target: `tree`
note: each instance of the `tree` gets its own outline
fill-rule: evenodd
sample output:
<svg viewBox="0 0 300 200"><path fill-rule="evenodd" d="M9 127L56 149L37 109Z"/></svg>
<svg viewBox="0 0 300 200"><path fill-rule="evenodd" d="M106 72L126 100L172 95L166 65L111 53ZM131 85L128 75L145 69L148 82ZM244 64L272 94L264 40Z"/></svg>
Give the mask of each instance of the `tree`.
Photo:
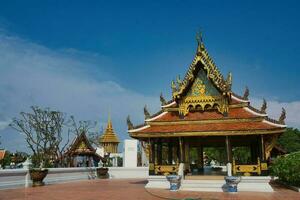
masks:
<svg viewBox="0 0 300 200"><path fill-rule="evenodd" d="M95 129L97 122L95 121L85 120L76 122L75 117L71 116L71 121L70 125L72 132L73 132L77 135L81 134L83 132L87 135L89 142L96 145L99 145L99 139L100 135ZM103 129L102 127L102 131L103 133Z"/></svg>
<svg viewBox="0 0 300 200"><path fill-rule="evenodd" d="M296 152L296 151L300 151L300 131L297 129L291 128L287 128L286 132L280 136L278 140L277 139L277 143L281 146L289 153Z"/></svg>
<svg viewBox="0 0 300 200"><path fill-rule="evenodd" d="M63 128L67 123L65 114L59 111L53 110L49 108L42 109L42 108L35 106L31 106L31 112L20 112L20 118L13 118L12 122L10 126L21 133L25 135L25 139L29 147L33 153L32 162L34 167L51 167L56 159L60 165L63 165L63 153L66 147L69 142L70 134L70 128L68 131L67 140L65 144L62 144L63 138Z"/></svg>
<svg viewBox="0 0 300 200"><path fill-rule="evenodd" d="M10 165L12 161L12 157L10 152L8 151L6 151L4 157L0 162L1 165L4 169L5 166L9 166Z"/></svg>

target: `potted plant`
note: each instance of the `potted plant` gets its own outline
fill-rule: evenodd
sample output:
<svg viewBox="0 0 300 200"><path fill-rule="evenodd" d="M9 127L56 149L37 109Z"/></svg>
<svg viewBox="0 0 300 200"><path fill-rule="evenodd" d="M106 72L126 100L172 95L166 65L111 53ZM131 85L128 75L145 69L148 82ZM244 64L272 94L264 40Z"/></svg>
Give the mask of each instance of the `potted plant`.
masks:
<svg viewBox="0 0 300 200"><path fill-rule="evenodd" d="M39 186L44 185L43 181L48 173L47 167L52 167L54 162L58 161L63 163L63 159L59 160L56 158L60 158L67 143L63 146L61 145L62 139L62 135L63 127L65 120L64 114L58 111L53 111L48 108L44 109L37 107L31 106L32 112L20 112L21 118L14 118L9 126L25 135L25 139L28 145L32 152L32 165L29 171L31 178L33 182L33 186ZM68 139L69 142L69 136Z"/></svg>
<svg viewBox="0 0 300 200"><path fill-rule="evenodd" d="M97 174L98 178L103 179L105 179L109 177L107 165L107 163L109 159L110 153L106 154L105 153L104 157L100 157L101 163L102 161L103 166L96 169L97 170Z"/></svg>

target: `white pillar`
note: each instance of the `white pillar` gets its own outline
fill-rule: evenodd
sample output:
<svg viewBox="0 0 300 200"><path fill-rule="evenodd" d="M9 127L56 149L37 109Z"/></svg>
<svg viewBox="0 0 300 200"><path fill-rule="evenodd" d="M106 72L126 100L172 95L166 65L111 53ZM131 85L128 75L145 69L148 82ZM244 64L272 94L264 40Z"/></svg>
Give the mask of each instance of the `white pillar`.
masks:
<svg viewBox="0 0 300 200"><path fill-rule="evenodd" d="M126 167L137 167L137 140L130 139L126 139L125 141L124 139L124 149L123 166Z"/></svg>

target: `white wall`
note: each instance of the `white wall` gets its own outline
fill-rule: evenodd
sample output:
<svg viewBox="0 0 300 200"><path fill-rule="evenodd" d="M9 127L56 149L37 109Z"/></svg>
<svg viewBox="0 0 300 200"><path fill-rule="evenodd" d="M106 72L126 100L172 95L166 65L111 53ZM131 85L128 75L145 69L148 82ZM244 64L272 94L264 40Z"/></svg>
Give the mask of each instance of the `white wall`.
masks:
<svg viewBox="0 0 300 200"><path fill-rule="evenodd" d="M96 168L92 167L90 168L49 168L49 172L44 181L47 184L61 183L81 180L96 179ZM0 170L0 189L4 189L21 187L25 187L25 179L28 170L20 169L8 169L6 170ZM117 167L110 167L108 172L111 179L134 178L139 178L148 179L148 167L137 167L133 168ZM30 183L31 185L31 180Z"/></svg>

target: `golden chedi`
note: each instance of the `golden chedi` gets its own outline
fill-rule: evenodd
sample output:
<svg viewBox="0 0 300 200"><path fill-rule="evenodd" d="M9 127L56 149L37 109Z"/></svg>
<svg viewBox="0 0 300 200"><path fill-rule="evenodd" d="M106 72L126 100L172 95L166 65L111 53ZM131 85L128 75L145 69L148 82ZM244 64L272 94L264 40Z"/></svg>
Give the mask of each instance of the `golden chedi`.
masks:
<svg viewBox="0 0 300 200"><path fill-rule="evenodd" d="M100 145L105 149L103 150L107 153L118 153L118 148L119 140L116 134L113 129L112 124L112 122L109 116L106 129L104 133L100 138Z"/></svg>

